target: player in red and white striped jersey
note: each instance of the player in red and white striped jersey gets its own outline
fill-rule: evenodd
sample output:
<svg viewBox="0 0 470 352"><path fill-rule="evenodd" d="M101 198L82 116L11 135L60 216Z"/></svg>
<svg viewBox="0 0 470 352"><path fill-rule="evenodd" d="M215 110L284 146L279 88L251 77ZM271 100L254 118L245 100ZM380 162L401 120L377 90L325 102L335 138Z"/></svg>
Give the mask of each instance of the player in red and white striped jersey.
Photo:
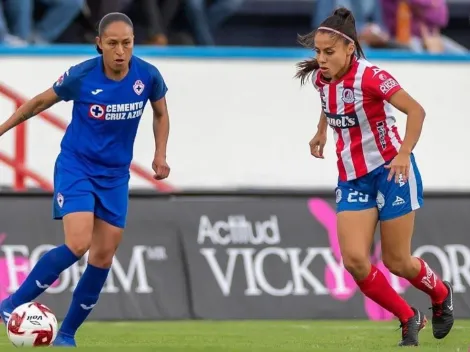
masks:
<svg viewBox="0 0 470 352"><path fill-rule="evenodd" d="M351 67L340 80L333 82L327 82L322 77L322 70L317 70L313 77L313 83L317 90L321 92L322 100L327 121L333 128L337 151L339 175L341 180L354 180L369 173L396 156L400 148L401 140L395 125L395 120L391 106L386 103L394 93L398 92L401 88L395 79L386 72L364 60L353 57Z"/></svg>
<svg viewBox="0 0 470 352"><path fill-rule="evenodd" d="M392 75L367 61L357 39L354 17L348 9L339 8L315 31L299 38L302 45L315 49L316 57L299 63L297 76L304 85L311 76L313 85L320 94L322 109L318 130L310 143L312 156L324 158L323 150L326 143L328 125L332 128L335 140L339 178L336 193L338 234L344 265L354 278L362 292L368 297L395 315L401 321L402 333L401 346L418 345L418 334L427 322L423 313L409 305L391 286L383 274L370 262L369 255L377 223L380 222L383 261L389 270L396 275L407 279L410 283L430 296L433 308L432 325L435 338L444 338L450 331L454 323L451 284L441 280L421 258L412 257L410 248L416 210L423 205L423 188L420 174L412 151L419 139L425 116L424 110L400 85ZM407 115L406 133L402 141L399 135L393 114L393 106Z"/></svg>

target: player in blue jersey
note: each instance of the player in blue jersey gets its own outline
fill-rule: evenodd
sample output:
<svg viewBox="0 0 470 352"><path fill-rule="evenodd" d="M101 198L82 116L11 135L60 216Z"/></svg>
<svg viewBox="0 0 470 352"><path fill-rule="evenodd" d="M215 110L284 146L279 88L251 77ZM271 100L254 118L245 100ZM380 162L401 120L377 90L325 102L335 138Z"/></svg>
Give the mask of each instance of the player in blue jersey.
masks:
<svg viewBox="0 0 470 352"><path fill-rule="evenodd" d="M75 346L75 333L95 306L108 275L115 252L121 240L125 226L128 203L129 168L133 155L133 146L138 126L144 109L148 100L153 110L153 127L155 138L155 153L152 165L156 179L165 179L169 174L170 169L166 161L166 150L169 131L169 120L165 97L167 90L166 84L157 68L133 55L133 24L125 14L111 12L100 21L97 49L101 55L69 68L52 87L24 104L5 122L0 126L0 136L21 123L61 101L73 101L72 119L62 140L60 153L55 164L54 181L53 218L63 220L66 243L51 250L41 258L18 290L0 304L0 313L5 323L16 306L34 300L59 278L60 274L75 263L89 250L88 264L73 294L72 302L54 343L55 346Z"/></svg>

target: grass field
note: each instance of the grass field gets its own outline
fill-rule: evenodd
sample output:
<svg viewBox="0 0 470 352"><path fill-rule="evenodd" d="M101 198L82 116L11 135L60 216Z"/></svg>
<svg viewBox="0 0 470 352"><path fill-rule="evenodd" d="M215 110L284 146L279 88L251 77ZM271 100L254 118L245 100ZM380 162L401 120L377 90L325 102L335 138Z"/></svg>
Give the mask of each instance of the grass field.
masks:
<svg viewBox="0 0 470 352"><path fill-rule="evenodd" d="M363 321L233 321L228 322L208 321L189 321L185 322L106 323L94 322L88 323L82 327L77 336L78 348L93 351L186 351L221 351L225 352L246 351L254 352L297 351L359 351L363 352L376 351L396 351L402 349L396 346L400 338L400 332L396 323ZM449 352L456 351L465 352L470 351L470 320L460 320L455 323L453 331L443 340L434 340L430 324L420 334L420 346L412 351L436 351ZM18 350L10 344L5 333L0 338L0 352Z"/></svg>

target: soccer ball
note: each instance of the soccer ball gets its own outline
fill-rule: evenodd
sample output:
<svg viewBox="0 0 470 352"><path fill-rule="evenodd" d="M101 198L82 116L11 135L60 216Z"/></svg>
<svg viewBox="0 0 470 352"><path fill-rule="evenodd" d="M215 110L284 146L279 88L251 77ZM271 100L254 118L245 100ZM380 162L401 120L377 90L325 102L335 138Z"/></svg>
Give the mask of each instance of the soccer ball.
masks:
<svg viewBox="0 0 470 352"><path fill-rule="evenodd" d="M50 309L44 305L36 302L29 302L18 307L12 312L7 324L7 331L10 342L17 347L28 347L51 346L57 335L58 327L57 319Z"/></svg>

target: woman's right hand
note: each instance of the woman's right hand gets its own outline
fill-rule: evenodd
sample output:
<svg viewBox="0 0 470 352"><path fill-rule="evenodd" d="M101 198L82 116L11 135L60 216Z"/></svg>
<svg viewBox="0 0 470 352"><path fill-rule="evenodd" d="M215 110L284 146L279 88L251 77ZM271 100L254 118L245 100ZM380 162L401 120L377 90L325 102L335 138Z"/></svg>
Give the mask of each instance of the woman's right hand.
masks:
<svg viewBox="0 0 470 352"><path fill-rule="evenodd" d="M319 158L324 159L323 151L326 144L327 138L327 133L317 132L310 142L309 142L311 154L312 155L316 158Z"/></svg>

